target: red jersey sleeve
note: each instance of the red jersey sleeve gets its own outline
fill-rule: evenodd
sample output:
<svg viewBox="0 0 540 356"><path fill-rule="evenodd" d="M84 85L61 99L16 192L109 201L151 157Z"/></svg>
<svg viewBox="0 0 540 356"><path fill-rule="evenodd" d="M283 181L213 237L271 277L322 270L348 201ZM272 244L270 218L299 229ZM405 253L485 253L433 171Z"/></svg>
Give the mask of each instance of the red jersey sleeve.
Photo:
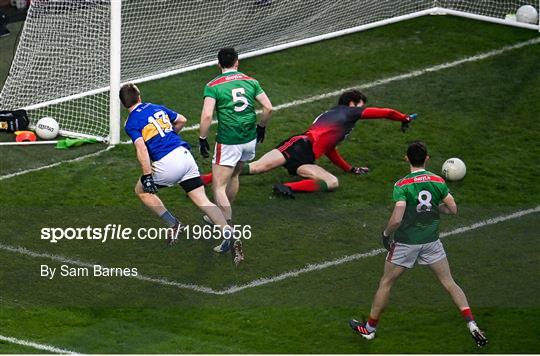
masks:
<svg viewBox="0 0 540 356"><path fill-rule="evenodd" d="M362 119L378 119L385 118L396 121L407 121L407 115L393 109L383 108L379 108L371 107L363 110L363 111L360 117Z"/></svg>
<svg viewBox="0 0 540 356"><path fill-rule="evenodd" d="M326 155L334 165L335 165L347 172L351 170L352 166L347 162L344 159L337 150L338 149L334 148L333 149L327 152Z"/></svg>

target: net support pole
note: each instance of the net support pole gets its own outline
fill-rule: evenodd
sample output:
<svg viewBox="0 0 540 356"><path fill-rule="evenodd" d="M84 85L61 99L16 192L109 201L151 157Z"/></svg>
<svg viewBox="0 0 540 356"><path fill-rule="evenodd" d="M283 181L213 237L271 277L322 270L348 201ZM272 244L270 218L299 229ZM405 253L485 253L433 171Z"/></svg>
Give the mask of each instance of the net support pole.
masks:
<svg viewBox="0 0 540 356"><path fill-rule="evenodd" d="M110 94L110 113L109 144L114 145L118 144L120 141L120 102L118 92L119 94L121 79L121 20L122 0L111 0L110 17Z"/></svg>

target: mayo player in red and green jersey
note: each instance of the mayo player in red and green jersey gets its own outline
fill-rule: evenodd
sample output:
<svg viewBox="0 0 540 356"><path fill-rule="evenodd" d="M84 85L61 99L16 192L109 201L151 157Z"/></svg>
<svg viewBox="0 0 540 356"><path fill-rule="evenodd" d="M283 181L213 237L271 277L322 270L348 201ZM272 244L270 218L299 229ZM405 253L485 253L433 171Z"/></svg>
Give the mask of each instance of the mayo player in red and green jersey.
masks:
<svg viewBox="0 0 540 356"><path fill-rule="evenodd" d="M426 170L425 165L429 158L425 144L420 141L416 141L409 145L407 152L407 159L410 164L410 174L398 181L394 186L393 198L395 205L392 215L382 235L383 243L389 252L386 259L383 275L373 301L368 322L359 322L353 319L349 323L351 328L364 338L369 340L374 338L378 321L388 303L391 288L399 276L407 269L413 267L415 263L429 266L459 309L467 324L468 329L478 346L483 346L487 344L487 339L476 323L463 290L457 285L452 276L443 246L439 238L439 213L452 214L457 214L457 206L445 183L444 179ZM394 232L394 241L390 243L390 236Z"/></svg>
<svg viewBox="0 0 540 356"><path fill-rule="evenodd" d="M218 63L222 73L207 84L204 90L204 102L201 115L199 144L202 157L208 157L209 145L207 138L209 128L211 124L214 110L216 110L218 123L216 141L212 166L212 174L202 178L208 180L211 176L215 201L222 210L230 224L232 217L231 203L238 192L239 186L239 175L242 170L244 162L252 160L255 156L256 143L264 141L265 128L271 116L272 105L268 97L262 89L257 80L238 71L238 53L232 48L222 48L218 54ZM255 109L256 100L262 107L261 119L258 125ZM231 247L224 242L214 249L218 252L224 252ZM235 248L241 248L239 239L235 244Z"/></svg>

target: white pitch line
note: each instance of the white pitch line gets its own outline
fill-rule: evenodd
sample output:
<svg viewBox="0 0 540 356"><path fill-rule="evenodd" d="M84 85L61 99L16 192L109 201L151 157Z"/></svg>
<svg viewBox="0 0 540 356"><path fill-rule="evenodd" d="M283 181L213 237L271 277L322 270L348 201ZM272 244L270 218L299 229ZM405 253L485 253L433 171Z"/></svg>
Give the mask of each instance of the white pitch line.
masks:
<svg viewBox="0 0 540 356"><path fill-rule="evenodd" d="M165 278L140 275L127 277L139 280L152 283L180 288L208 294L219 295L233 294L242 290L256 287L280 281L303 274L314 271L320 270L369 257L375 256L385 252L385 249L374 249L368 252L349 255L333 260L314 264L310 264L302 268L286 272L272 277L260 278L243 285L237 286L232 286L222 290L215 290L209 287L186 283L182 283L169 280ZM448 232L444 232L440 234L441 238L462 233L509 220L519 218L526 215L540 212L540 205L534 208L518 211L511 214L488 219L463 227L457 228ZM0 250L17 253L35 258L43 258L52 260L63 263L92 268L96 263L86 262L52 254L35 252L22 247L17 247L6 245L0 243Z"/></svg>
<svg viewBox="0 0 540 356"><path fill-rule="evenodd" d="M518 218L522 217L529 214L536 213L540 212L540 205L537 207L525 210L521 210L511 214L497 217L478 222L468 226L457 228L448 232L444 232L440 234L440 237L443 238L448 236L460 234L468 231L477 229L485 226L497 224L501 222Z"/></svg>
<svg viewBox="0 0 540 356"><path fill-rule="evenodd" d="M274 106L273 110L276 111L309 103L337 96L345 91L360 88L367 89L393 82L420 76L426 73L439 71L445 69L455 67L465 63L474 62L495 56L513 50L540 43L540 37L529 40L512 45L504 46L499 49L486 52L454 61L432 66L398 75L373 81L367 83L341 89L305 98ZM0 176L0 181L4 179L31 172L54 167L62 163L54 164L30 170L18 172L4 176ZM184 131L191 131L199 129L200 125L196 123L181 130ZM132 144L132 141L129 140L120 142L120 144ZM88 155L80 157L82 159L91 157ZM216 124L218 120L213 120L211 124ZM65 162L70 162L75 160L70 160ZM258 109L257 113L262 112Z"/></svg>
<svg viewBox="0 0 540 356"><path fill-rule="evenodd" d="M89 268L92 268L96 265L106 268L108 267L98 263L87 262L69 258L59 255L37 252L27 249L23 247L7 245L0 243L0 250L16 253L35 258L41 258L48 259L65 264ZM208 287L195 285L196 284L183 283L172 281L159 277L152 277L139 274L135 275L126 277L139 280L163 285L172 286L183 289L186 289L209 294L218 294L220 293Z"/></svg>
<svg viewBox="0 0 540 356"><path fill-rule="evenodd" d="M56 354L78 354L75 352L55 347L50 345L37 343L29 341L18 339L17 338L0 335L0 341L3 341L24 346L44 351L50 352Z"/></svg>
<svg viewBox="0 0 540 356"><path fill-rule="evenodd" d="M223 290L217 291L211 288L189 284L180 283L161 278L147 277L142 275L131 277L143 281L192 290L209 294L220 295L232 294L249 288L253 288L280 281L303 274L314 271L320 270L369 257L373 257L386 252L386 249L375 249L365 253L354 254L337 259L316 264L310 264L303 268L287 272L273 277L265 278L261 278L240 286L233 286ZM514 213L493 218L481 221L468 226L457 228L448 232L440 233L441 238L466 232L487 226L522 217L529 214L540 212L540 205L534 208L518 211ZM72 264L87 267L94 266L91 263L78 261L60 256L34 252L20 247L13 247L0 244L0 249L7 251L14 252L33 257L51 259L59 262ZM3 341L54 353L59 354L77 354L75 352L59 348L52 346L0 335L0 340Z"/></svg>
<svg viewBox="0 0 540 356"><path fill-rule="evenodd" d="M276 111L309 103L333 97L338 96L345 91L360 88L367 89L397 81L417 77L427 73L434 72L458 66L462 64L481 60L495 56L510 51L532 45L540 43L540 37L529 40L512 45L502 47L499 49L486 52L458 60L424 68L423 69L415 70L402 74L373 81L368 83L340 89L333 91L293 101L275 106L272 110ZM196 123L181 130L184 131L191 131L199 129L200 125ZM122 144L131 144L131 141L123 141ZM216 124L218 120L213 120L211 124ZM262 112L258 109L257 113Z"/></svg>
<svg viewBox="0 0 540 356"><path fill-rule="evenodd" d="M300 269L289 271L273 277L265 278L261 278L240 286L233 286L218 292L222 295L235 293L245 289L257 287L267 284L284 280L292 277L296 277L302 274L314 271L325 269L334 266L361 259L378 255L387 251L384 249L375 249L365 253L354 254L330 261L314 264L310 264Z"/></svg>
<svg viewBox="0 0 540 356"><path fill-rule="evenodd" d="M107 148L85 155L75 158L58 162L44 166L39 167L25 170L18 171L7 175L0 176L0 181L11 178L29 173L43 170L59 166L66 163L77 162L88 158L97 156L113 148L115 146L108 146Z"/></svg>
<svg viewBox="0 0 540 356"><path fill-rule="evenodd" d="M375 256L387 252L386 250L381 248L382 249L374 249L366 253L361 253L347 256L337 259L316 264L311 264L299 269L287 272L273 277L265 278L261 278L240 286L235 286L219 291L219 294L232 294L245 289L257 287L267 284L277 282L289 278L298 276L302 274L343 264L349 262ZM518 211L514 213L481 221L468 226L462 227L446 232L440 234L441 238L462 233L509 220L519 218L526 215L540 212L540 205L535 208Z"/></svg>
<svg viewBox="0 0 540 356"><path fill-rule="evenodd" d="M360 84L350 87L343 88L330 92L304 98L275 106L272 110L276 111L309 103L329 98L338 96L345 91L360 88L367 89L397 81L403 80L420 76L427 73L434 72L458 66L462 64L481 60L505 53L509 51L540 43L540 38L533 39L502 47L498 49L482 53L454 61L432 66L398 75L369 82L364 84ZM191 131L199 129L199 123L185 128L181 131ZM215 119L212 124L218 123ZM261 113L260 110L256 112Z"/></svg>

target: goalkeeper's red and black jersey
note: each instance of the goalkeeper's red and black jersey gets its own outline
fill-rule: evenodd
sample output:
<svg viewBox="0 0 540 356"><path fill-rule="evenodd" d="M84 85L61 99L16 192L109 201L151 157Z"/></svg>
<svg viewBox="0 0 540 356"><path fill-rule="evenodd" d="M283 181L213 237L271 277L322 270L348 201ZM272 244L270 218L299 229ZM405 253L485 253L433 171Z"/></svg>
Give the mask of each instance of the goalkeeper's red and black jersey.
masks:
<svg viewBox="0 0 540 356"><path fill-rule="evenodd" d="M353 107L343 105L339 105L318 116L310 127L305 133L311 141L313 148L313 152L316 159L326 154L332 150L343 140L349 135L358 120L363 119L369 119L386 118L397 121L405 121L408 116L392 109Z"/></svg>

